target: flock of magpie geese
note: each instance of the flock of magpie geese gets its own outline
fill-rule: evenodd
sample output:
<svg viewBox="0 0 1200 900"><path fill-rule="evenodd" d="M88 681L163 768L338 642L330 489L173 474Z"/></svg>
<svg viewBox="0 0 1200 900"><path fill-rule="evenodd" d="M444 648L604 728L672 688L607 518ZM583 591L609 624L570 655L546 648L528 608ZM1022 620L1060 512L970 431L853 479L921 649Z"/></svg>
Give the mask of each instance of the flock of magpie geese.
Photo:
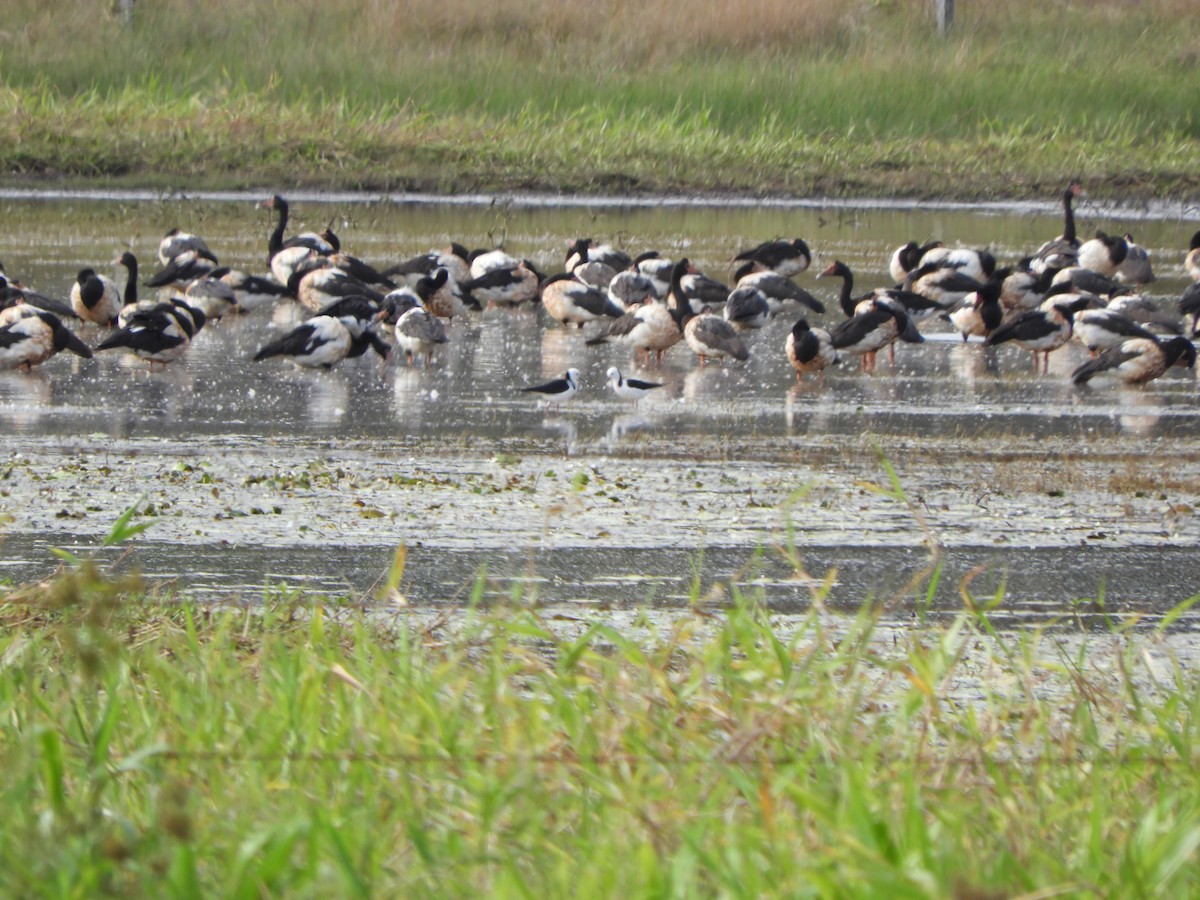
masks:
<svg viewBox="0 0 1200 900"><path fill-rule="evenodd" d="M1010 342L1032 353L1034 371L1048 372L1049 355L1074 338L1086 346L1091 356L1070 375L1079 386L1105 373L1127 383L1146 383L1176 366L1194 367L1200 307L1200 231L1193 236L1183 264L1194 283L1170 308L1138 292L1155 278L1149 256L1130 236L1097 235L1083 241L1076 232L1073 203L1081 188L1073 181L1063 193L1064 232L1003 269L987 250L908 242L893 252L888 265L893 283L864 292L855 289L853 271L834 260L816 276L840 280L840 321L823 326L808 321L825 313L824 305L794 280L814 262L808 243L801 239L768 241L736 254L730 283L703 274L687 259L667 259L652 251L635 256L585 237L567 246L562 272L547 276L528 261L499 250L470 252L458 243L380 269L343 251L337 236L329 230L288 235L289 204L277 194L263 203L276 220L267 240L268 273L256 275L221 265L202 237L173 228L158 245L156 271L140 282L137 257L127 251L112 261L127 271L124 288L91 267L80 270L67 299L55 298L0 273L0 368L31 368L64 351L88 358L98 351L124 350L158 367L179 359L205 324L227 315L281 302L298 304L310 317L255 352L256 362L281 357L303 367L326 368L367 353L430 366L439 347L450 340L446 324L485 307L514 307L539 303L547 316L567 327L586 329L584 345L615 344L631 348L638 364L652 366L677 344L691 349L700 362L749 359L748 335L788 309L798 316L782 349L797 378L818 377L841 360L856 357L862 370L873 373L880 350L894 356L896 343L921 343L925 321L945 321L967 341L993 347ZM557 406L581 389L579 369L571 368L552 381L523 388ZM612 366L607 381L617 396L635 401L662 385L628 377ZM82 340L90 324L102 337L94 346Z"/></svg>

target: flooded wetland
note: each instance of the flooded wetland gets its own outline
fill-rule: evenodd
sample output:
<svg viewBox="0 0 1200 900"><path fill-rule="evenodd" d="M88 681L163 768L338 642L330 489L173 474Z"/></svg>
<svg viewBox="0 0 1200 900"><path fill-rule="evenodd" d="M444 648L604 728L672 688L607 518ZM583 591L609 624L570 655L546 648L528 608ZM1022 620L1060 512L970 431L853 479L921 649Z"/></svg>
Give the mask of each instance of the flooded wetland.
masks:
<svg viewBox="0 0 1200 900"><path fill-rule="evenodd" d="M803 610L826 587L830 605L854 608L865 598L891 599L898 619L929 598L936 609L958 609L963 589L981 599L1003 593L1003 612L1015 622L1096 614L1154 619L1200 587L1200 417L1193 374L1180 368L1138 389L1101 381L1077 390L1068 376L1087 354L1075 343L1051 354L1049 374L1034 374L1025 350L963 344L944 322L925 324L926 344L902 346L869 377L849 358L819 382L798 384L783 347L800 308L786 309L747 337L748 362L703 365L682 343L665 354L661 368L636 366L628 348L584 344L597 326L566 330L537 307L488 309L454 321L429 366L365 355L324 371L251 360L257 349L303 318L291 301L210 323L180 360L154 369L117 351L86 360L62 354L31 372L0 372L1 578L19 583L46 577L58 564L50 549L91 550L133 503L153 526L124 549L121 564L195 594L255 600L268 586L368 598L386 576L399 546L408 548L401 591L413 607L463 603L482 574L491 593L524 596L566 612L599 606L667 608L724 597L730 584L757 591L781 614ZM803 235L815 261L797 280L827 307L813 324L838 321L837 281L813 277L835 258L849 263L862 290L886 284L890 251L910 239L989 249L1005 266L1062 230L1057 208L937 209L687 205L415 204L297 197L290 232L333 227L346 250L380 268L455 240L469 247L503 247L547 273L561 271L568 242L587 235L636 253L653 249L729 283L731 257L759 241ZM158 239L176 225L203 235L224 264L264 273L269 215L249 197L177 200L15 198L2 201L7 227L0 258L8 275L61 298L85 265L125 283L110 259L130 248L150 274ZM1080 233L1130 231L1151 253L1158 279L1145 291L1171 310L1187 282L1181 264L1194 223L1080 204ZM557 377L570 366L581 370L580 393L557 411L520 388ZM664 385L634 405L605 386L608 367ZM78 332L94 347L101 329L83 325Z"/></svg>

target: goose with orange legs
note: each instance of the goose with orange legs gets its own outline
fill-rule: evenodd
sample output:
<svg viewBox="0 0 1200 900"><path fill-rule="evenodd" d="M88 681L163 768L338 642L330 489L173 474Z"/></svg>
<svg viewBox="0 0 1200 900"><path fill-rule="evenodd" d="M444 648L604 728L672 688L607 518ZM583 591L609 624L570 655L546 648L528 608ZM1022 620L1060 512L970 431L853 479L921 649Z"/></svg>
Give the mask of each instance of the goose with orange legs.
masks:
<svg viewBox="0 0 1200 900"><path fill-rule="evenodd" d="M788 361L796 372L797 382L801 382L806 374L817 373L822 384L826 368L837 363L838 355L828 331L821 328L811 328L806 319L801 318L794 325L785 341L785 351Z"/></svg>

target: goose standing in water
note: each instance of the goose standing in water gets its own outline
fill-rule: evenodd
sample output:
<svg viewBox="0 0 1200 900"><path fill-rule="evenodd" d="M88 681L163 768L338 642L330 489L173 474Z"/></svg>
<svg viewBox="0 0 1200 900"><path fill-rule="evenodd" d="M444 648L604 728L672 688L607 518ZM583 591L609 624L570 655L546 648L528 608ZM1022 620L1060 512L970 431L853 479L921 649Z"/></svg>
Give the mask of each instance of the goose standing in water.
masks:
<svg viewBox="0 0 1200 900"><path fill-rule="evenodd" d="M183 231L176 227L167 232L160 242L157 253L160 264L165 267L174 259L186 252L194 252L216 264L218 259L209 248L204 240L197 235Z"/></svg>
<svg viewBox="0 0 1200 900"><path fill-rule="evenodd" d="M757 264L751 260L735 271L736 288L757 288L766 298L772 313L778 312L789 301L798 303L819 314L824 314L825 307L806 290L802 288L789 278L773 270L757 268Z"/></svg>
<svg viewBox="0 0 1200 900"><path fill-rule="evenodd" d="M79 271L76 280L71 289L70 300L72 309L79 318L85 321L104 326L115 325L122 306L122 299L115 284L106 276L98 274L91 268L86 268Z"/></svg>
<svg viewBox="0 0 1200 900"><path fill-rule="evenodd" d="M27 371L65 349L83 358L92 358L92 350L62 323L55 314L26 305L6 309L0 328L0 369L22 368Z"/></svg>
<svg viewBox="0 0 1200 900"><path fill-rule="evenodd" d="M344 323L337 317L317 315L305 321L278 339L263 346L253 356L255 362L278 356L285 357L300 367L331 369L333 365L346 358L350 351L353 341L352 335Z"/></svg>
<svg viewBox="0 0 1200 900"><path fill-rule="evenodd" d="M1049 353L1069 342L1073 333L1073 314L1086 308L1091 301L1091 297L1067 294L1047 300L1041 308L1022 313L1002 325L990 334L985 341L985 345L994 346L1011 341L1032 352L1035 373L1039 367L1039 353L1044 355L1041 370L1043 374L1048 373Z"/></svg>
<svg viewBox="0 0 1200 900"><path fill-rule="evenodd" d="M791 329L785 343L785 353L797 376L797 382L802 381L805 374L817 372L823 384L825 369L829 366L837 363L838 357L829 332L820 328L811 328L806 319L801 318Z"/></svg>
<svg viewBox="0 0 1200 900"><path fill-rule="evenodd" d="M576 325L579 329L589 322L606 317L618 320L626 311L610 297L607 291L582 282L571 272L563 272L550 277L542 283L540 290L543 307L550 316L565 326Z"/></svg>
<svg viewBox="0 0 1200 900"><path fill-rule="evenodd" d="M1072 382L1077 385L1084 385L1095 376L1106 373L1114 375L1126 384L1142 384L1159 377L1174 365L1194 368L1196 361L1196 349L1189 339L1179 336L1164 339L1152 337L1130 339L1083 363L1072 372Z"/></svg>
<svg viewBox="0 0 1200 900"><path fill-rule="evenodd" d="M949 321L961 335L965 343L970 336L987 337L1002 324L1004 312L1000 299L1005 279L993 278L973 293L966 296L958 308L948 314Z"/></svg>
<svg viewBox="0 0 1200 900"><path fill-rule="evenodd" d="M1073 207L1073 202L1082 192L1081 184L1073 179L1064 192L1062 199L1064 215L1064 225L1062 234L1055 238L1042 244L1034 253L1030 265L1031 270L1038 274L1048 268L1064 268L1076 264L1079 245Z"/></svg>
<svg viewBox="0 0 1200 900"><path fill-rule="evenodd" d="M765 242L741 252L734 257L734 262L741 263L751 261L787 277L797 275L808 269L811 264L812 256L809 246L803 239L797 238L792 240L777 240Z"/></svg>
<svg viewBox="0 0 1200 900"><path fill-rule="evenodd" d="M1196 282L1200 282L1200 230L1193 234L1189 244L1189 249L1185 257L1184 264L1184 271Z"/></svg>
<svg viewBox="0 0 1200 900"><path fill-rule="evenodd" d="M182 356L206 320L203 312L178 299L156 302L147 308L137 305L122 327L98 346L95 350L126 349L151 364L172 362Z"/></svg>
<svg viewBox="0 0 1200 900"><path fill-rule="evenodd" d="M1095 238L1089 240L1080 245L1077 256L1079 266L1108 277L1114 276L1128 254L1128 245L1124 238L1119 236L1111 236L1102 231L1098 231Z"/></svg>
<svg viewBox="0 0 1200 900"><path fill-rule="evenodd" d="M714 315L706 306L699 315L692 315L690 309L686 310L683 325L683 336L686 343L699 357L701 366L705 365L707 359L713 358L719 361L727 357L740 361L749 360L749 353L734 326L723 318Z"/></svg>
<svg viewBox="0 0 1200 900"><path fill-rule="evenodd" d="M1146 249L1136 243L1131 234L1127 233L1123 236L1127 246L1127 252L1124 261L1120 263L1114 277L1123 284L1142 285L1149 284L1156 280L1149 253Z"/></svg>
<svg viewBox="0 0 1200 900"><path fill-rule="evenodd" d="M841 351L860 357L862 370L870 374L875 373L876 357L879 350L891 346L898 340L913 343L919 343L925 341L901 307L883 300L868 299L852 317L839 323L829 330L830 342L835 351Z"/></svg>

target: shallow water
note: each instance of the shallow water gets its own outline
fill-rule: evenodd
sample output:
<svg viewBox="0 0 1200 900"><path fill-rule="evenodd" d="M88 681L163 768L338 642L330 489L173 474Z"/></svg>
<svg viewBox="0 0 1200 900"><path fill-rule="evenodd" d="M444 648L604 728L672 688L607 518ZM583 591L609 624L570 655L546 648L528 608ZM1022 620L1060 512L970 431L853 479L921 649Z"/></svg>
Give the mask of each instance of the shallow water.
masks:
<svg viewBox="0 0 1200 900"><path fill-rule="evenodd" d="M795 314L784 314L747 339L753 355L747 365L701 367L683 345L670 351L661 370L639 371L665 386L633 408L602 387L609 364L634 372L627 350L584 346L584 335L549 324L539 310L487 311L451 327L451 343L428 370L362 358L326 373L249 360L256 348L297 319L284 305L206 327L185 358L158 372L118 355L55 359L32 374L0 373L1 509L10 516L0 577L24 582L53 570L49 546L88 547L138 498L154 505L154 524L125 563L193 590L255 596L268 582L331 592L366 593L386 570L398 543L411 547L404 590L414 604L460 599L484 568L494 592L533 591L545 603L676 606L733 578L784 612L809 603L812 578L830 580L835 605L900 593L930 565L933 546L945 569L932 599L944 610L959 603L959 580L979 565L987 568L969 588L982 597L1004 588L1007 611L1039 619L1076 614L1081 598L1100 596L1123 615L1160 611L1196 593L1200 579L1193 508L1200 485L1200 425L1194 380L1179 371L1141 390L1102 385L1081 394L1066 377L1085 354L1074 345L1053 354L1049 376L1033 376L1026 353L1007 347L988 352L944 334L900 351L871 378L844 364L820 385L797 386L782 349ZM455 239L470 246L503 245L549 272L559 270L566 241L582 235L692 260L719 278L738 249L772 237L803 235L823 262L843 258L864 287L884 283L887 255L908 238L990 247L1004 265L1061 229L1054 207L1018 211L676 206L612 207L366 203L297 201L289 232L332 225L353 254L382 266ZM262 272L269 218L249 200L17 199L0 201L8 227L0 253L7 273L61 297L82 265L107 273L116 250L132 247L150 272L159 236L176 224L204 235L223 262ZM1168 304L1185 286L1180 264L1194 223L1088 209L1079 209L1080 232L1129 230L1152 251L1159 277L1152 290ZM518 388L557 375L572 364L582 370L585 389L562 413L548 413ZM835 287L807 272L798 281L824 301L836 320ZM896 497L878 450L893 464L907 496Z"/></svg>

